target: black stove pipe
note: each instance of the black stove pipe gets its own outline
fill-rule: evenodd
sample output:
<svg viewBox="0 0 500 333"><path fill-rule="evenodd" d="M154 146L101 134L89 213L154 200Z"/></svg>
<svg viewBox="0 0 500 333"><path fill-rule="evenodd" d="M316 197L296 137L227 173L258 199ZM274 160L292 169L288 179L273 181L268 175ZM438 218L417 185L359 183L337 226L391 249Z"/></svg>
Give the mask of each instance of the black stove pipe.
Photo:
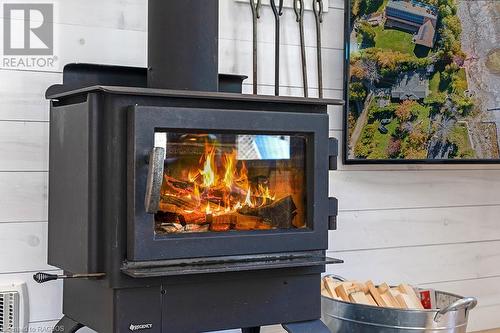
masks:
<svg viewBox="0 0 500 333"><path fill-rule="evenodd" d="M218 92L218 9L218 0L149 0L148 41L148 88Z"/></svg>

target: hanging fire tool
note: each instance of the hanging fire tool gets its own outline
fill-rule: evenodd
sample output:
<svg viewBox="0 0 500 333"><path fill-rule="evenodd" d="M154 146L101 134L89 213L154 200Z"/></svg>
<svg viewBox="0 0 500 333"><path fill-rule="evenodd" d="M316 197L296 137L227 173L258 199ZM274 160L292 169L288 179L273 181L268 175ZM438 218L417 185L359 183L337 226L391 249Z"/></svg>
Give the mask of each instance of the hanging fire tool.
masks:
<svg viewBox="0 0 500 333"><path fill-rule="evenodd" d="M323 82L322 59L322 55L321 32L321 25L323 21L323 0L313 0L313 10L315 17L316 24L317 44L317 54L318 76L318 80L319 98L323 98Z"/></svg>
<svg viewBox="0 0 500 333"><path fill-rule="evenodd" d="M253 22L253 94L257 95L258 91L258 52L257 43L258 39L257 32L258 19L260 19L261 0L250 0L250 5L252 10Z"/></svg>
<svg viewBox="0 0 500 333"><path fill-rule="evenodd" d="M304 0L294 0L294 10L296 15L296 19L299 24L301 52L302 66L303 83L304 89L304 97L308 98L308 88L307 75L306 54L305 49L304 26Z"/></svg>
<svg viewBox="0 0 500 333"><path fill-rule="evenodd" d="M276 0L270 0L275 19L275 96L279 96L280 72L280 17L283 13L283 4L284 0L279 0L279 6L276 5Z"/></svg>

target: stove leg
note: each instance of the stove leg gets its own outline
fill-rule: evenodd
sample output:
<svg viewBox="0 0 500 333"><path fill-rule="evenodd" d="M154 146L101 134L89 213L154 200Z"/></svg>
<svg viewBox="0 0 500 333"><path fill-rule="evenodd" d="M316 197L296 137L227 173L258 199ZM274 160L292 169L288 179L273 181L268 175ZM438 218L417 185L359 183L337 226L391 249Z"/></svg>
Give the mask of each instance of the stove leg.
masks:
<svg viewBox="0 0 500 333"><path fill-rule="evenodd" d="M81 324L74 321L68 317L64 316L63 316L61 320L58 322L54 328L53 333L74 333L78 331L79 329L84 327L85 326Z"/></svg>
<svg viewBox="0 0 500 333"><path fill-rule="evenodd" d="M260 333L260 327L253 327L251 328L242 328L242 333Z"/></svg>
<svg viewBox="0 0 500 333"><path fill-rule="evenodd" d="M299 322L295 323L285 324L282 325L285 330L289 333L331 333L330 331L322 321L318 320L313 320L315 321Z"/></svg>

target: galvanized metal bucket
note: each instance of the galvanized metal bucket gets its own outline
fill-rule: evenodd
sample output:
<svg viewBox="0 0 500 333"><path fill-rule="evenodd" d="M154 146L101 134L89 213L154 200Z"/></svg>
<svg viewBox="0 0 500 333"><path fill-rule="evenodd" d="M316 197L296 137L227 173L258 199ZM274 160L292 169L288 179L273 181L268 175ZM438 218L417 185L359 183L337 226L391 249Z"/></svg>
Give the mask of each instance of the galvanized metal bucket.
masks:
<svg viewBox="0 0 500 333"><path fill-rule="evenodd" d="M468 314L477 304L477 300L471 297L467 298L444 292L436 291L436 299L439 310L413 310L393 309L357 304L334 300L326 297L322 297L322 320L333 333L429 333L466 333Z"/></svg>

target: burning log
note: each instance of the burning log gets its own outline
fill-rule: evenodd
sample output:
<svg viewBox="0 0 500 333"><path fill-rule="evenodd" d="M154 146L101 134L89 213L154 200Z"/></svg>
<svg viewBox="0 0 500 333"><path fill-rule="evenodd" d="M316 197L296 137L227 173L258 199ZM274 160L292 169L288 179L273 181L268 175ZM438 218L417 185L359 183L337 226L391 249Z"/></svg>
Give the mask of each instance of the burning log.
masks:
<svg viewBox="0 0 500 333"><path fill-rule="evenodd" d="M178 189L191 191L193 190L193 186L192 183L185 181L179 180L175 178L171 177L167 175L164 175L164 179L167 183L171 184L174 188Z"/></svg>
<svg viewBox="0 0 500 333"><path fill-rule="evenodd" d="M189 199L171 197L173 196L165 196L160 203L159 207L161 212L157 214L157 221L160 215L160 219L164 216L170 216L170 223L173 218L179 223L184 224L202 224L206 222L206 214L196 211L193 203L192 205ZM171 203L167 203L164 201L173 202Z"/></svg>
<svg viewBox="0 0 500 333"><path fill-rule="evenodd" d="M258 227L262 222L262 218L255 216L238 214L237 217L237 221L235 226L235 230L243 231L250 230L256 230Z"/></svg>
<svg viewBox="0 0 500 333"><path fill-rule="evenodd" d="M188 225L193 224L203 224L207 222L208 222L206 218L206 214L199 212L194 212L190 213L184 212L183 214L179 215L180 220L186 224Z"/></svg>
<svg viewBox="0 0 500 333"><path fill-rule="evenodd" d="M229 213L231 214L227 214L216 216L214 216L212 220L212 224L230 224L235 225L237 221L237 214L233 213Z"/></svg>
<svg viewBox="0 0 500 333"><path fill-rule="evenodd" d="M194 189L192 184L188 182L176 179L172 177L165 175L164 176L163 186L162 190L167 193L174 195L180 196L184 196L188 195L192 193Z"/></svg>
<svg viewBox="0 0 500 333"><path fill-rule="evenodd" d="M172 207L172 205L177 207L183 210L192 211L190 210L195 210L199 205L199 203L194 199L187 197L180 197L169 195L164 195L166 196L162 196L159 207L162 212L164 207L168 210L166 211L172 211L169 209L173 209L176 213L177 209Z"/></svg>
<svg viewBox="0 0 500 333"><path fill-rule="evenodd" d="M273 203L272 204L260 207L253 208L245 207L239 210L240 214L256 216L260 217L271 224L272 228L273 227L284 229L290 228L294 219L296 215L297 208L293 200L292 196L287 196Z"/></svg>
<svg viewBox="0 0 500 333"><path fill-rule="evenodd" d="M218 216L214 216L212 223L213 228L219 228L215 225L221 224L222 225L230 225L232 229L241 231L254 230L269 230L273 228L269 223L264 223L262 218L258 216L246 215L241 214L237 213L231 213ZM220 229L226 229L225 226Z"/></svg>

